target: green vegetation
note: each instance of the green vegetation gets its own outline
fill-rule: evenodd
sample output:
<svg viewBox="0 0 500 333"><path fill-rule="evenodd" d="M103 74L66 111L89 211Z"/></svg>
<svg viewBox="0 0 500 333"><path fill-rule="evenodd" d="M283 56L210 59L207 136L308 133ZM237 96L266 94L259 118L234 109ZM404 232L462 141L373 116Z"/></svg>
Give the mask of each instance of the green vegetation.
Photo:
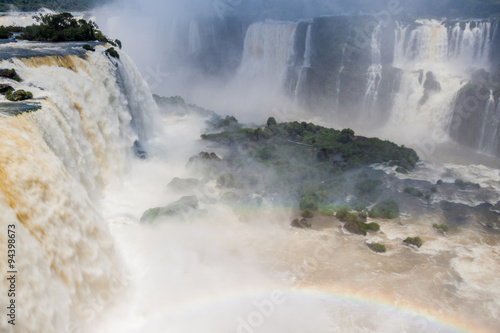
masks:
<svg viewBox="0 0 500 333"><path fill-rule="evenodd" d="M160 217L169 217L178 216L182 214L188 213L197 209L198 207L198 199L194 196L186 196L173 203L165 207L159 207L150 209L145 212L144 213L140 220L142 222L152 222Z"/></svg>
<svg viewBox="0 0 500 333"><path fill-rule="evenodd" d="M22 34L19 38L31 41L68 42L66 41L92 41L97 40L101 42L108 42L107 38L99 31L96 23L92 21L88 21L81 19L77 20L71 13L64 12L57 14L39 14L34 16L34 17L38 24L25 27Z"/></svg>
<svg viewBox="0 0 500 333"><path fill-rule="evenodd" d="M115 48L111 47L111 48L106 49L105 54L117 59L121 58L120 57L118 53Z"/></svg>
<svg viewBox="0 0 500 333"><path fill-rule="evenodd" d="M318 210L319 204L317 197L313 196L305 196L300 200L299 207L302 210Z"/></svg>
<svg viewBox="0 0 500 333"><path fill-rule="evenodd" d="M379 253L385 253L386 251L386 246L378 243L371 243L366 245L373 251Z"/></svg>
<svg viewBox="0 0 500 333"><path fill-rule="evenodd" d="M437 223L433 224L433 228L437 229L439 231L444 232L444 233L449 231L449 226L448 226L444 224L435 224Z"/></svg>
<svg viewBox="0 0 500 333"><path fill-rule="evenodd" d="M350 212L348 208L344 206L338 209L336 216L340 221L345 222L344 228L351 233L358 234L366 236L368 231L372 231L376 232L380 230L380 226L376 223L365 223L361 214L357 214L352 212Z"/></svg>
<svg viewBox="0 0 500 333"><path fill-rule="evenodd" d="M13 69L0 69L0 77L2 77L13 80L19 82L21 82L22 81L20 77L18 76L16 71Z"/></svg>
<svg viewBox="0 0 500 333"><path fill-rule="evenodd" d="M107 2L106 0L0 0L0 11L7 11L11 10L13 4L18 10L23 11L35 11L43 7L51 9L57 11L85 11L94 8L94 6Z"/></svg>
<svg viewBox="0 0 500 333"><path fill-rule="evenodd" d="M8 90L7 90L5 94L6 98L10 101L22 101L26 100L31 99L33 98L33 94L29 91L20 90L14 91L10 89Z"/></svg>
<svg viewBox="0 0 500 333"><path fill-rule="evenodd" d="M86 44L81 47L87 51L95 52L93 51L95 51L95 47L94 49L91 45L87 44Z"/></svg>
<svg viewBox="0 0 500 333"><path fill-rule="evenodd" d="M390 219L394 219L399 217L399 208L397 204L397 203L392 200L384 200L375 205L369 212L369 217L374 218Z"/></svg>
<svg viewBox="0 0 500 333"><path fill-rule="evenodd" d="M419 237L407 237L403 242L408 245L412 245L417 247L420 248L423 244L423 242L421 238Z"/></svg>
<svg viewBox="0 0 500 333"><path fill-rule="evenodd" d="M320 207L319 210L319 214L322 216L335 216L335 214L334 210L328 207Z"/></svg>
<svg viewBox="0 0 500 333"><path fill-rule="evenodd" d="M296 218L291 222L291 226L297 228L304 229L308 229L312 227L312 224L308 221L306 219L302 219Z"/></svg>
<svg viewBox="0 0 500 333"><path fill-rule="evenodd" d="M301 214L302 217L305 218L310 218L314 217L314 216L313 212L309 209L305 209Z"/></svg>
<svg viewBox="0 0 500 333"><path fill-rule="evenodd" d="M12 32L7 28L9 27L1 26L0 27L0 39L7 39L12 37Z"/></svg>
<svg viewBox="0 0 500 333"><path fill-rule="evenodd" d="M374 163L390 163L403 165L409 169L414 168L419 156L412 150L380 139L355 136L353 131L349 129L341 131L326 128L305 122L279 123L272 117L268 119L265 126L250 128L241 126L234 117L226 117L212 116L208 123L209 131L224 130L214 134L205 134L201 136L204 140L216 143L227 151L226 156L216 164L203 162L202 168L209 169L205 174L214 179L228 173L232 173L240 185L234 187L238 189L255 191L258 195L270 195L287 204L298 205L301 211L310 210L326 216L333 216L333 209L322 209L336 203L343 203L350 195L355 198L349 205L361 213L368 206L376 203L384 188L381 173L375 172L368 166ZM381 213L375 214L384 218L396 218L399 214L399 209L389 206L387 213L381 205ZM184 107L184 100L178 97L156 99L162 103L168 101ZM373 229L365 225L366 211L364 217L358 216L362 223L358 228L363 232ZM204 162L198 155L190 160L191 166L196 161Z"/></svg>
<svg viewBox="0 0 500 333"><path fill-rule="evenodd" d="M314 161L321 163L329 162L332 168L339 171L343 171L354 168L375 163L382 163L392 161L396 165L409 169L414 169L419 156L410 148L400 147L393 143L375 138L369 138L354 136L354 132L349 129L340 131L319 126L309 123L302 122L282 123L274 125L275 120L269 119L270 126L255 129L245 128L214 134L201 135L203 139L225 145L239 144L252 145L248 148L260 149L265 145L293 145L298 154L302 154L308 150L315 156L319 153L324 157L319 161Z"/></svg>

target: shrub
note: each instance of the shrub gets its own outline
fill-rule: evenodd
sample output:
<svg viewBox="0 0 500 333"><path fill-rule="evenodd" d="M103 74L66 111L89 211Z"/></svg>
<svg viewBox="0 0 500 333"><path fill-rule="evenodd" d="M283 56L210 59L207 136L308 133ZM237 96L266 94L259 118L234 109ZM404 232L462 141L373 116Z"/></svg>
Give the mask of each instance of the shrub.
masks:
<svg viewBox="0 0 500 333"><path fill-rule="evenodd" d="M369 211L369 215L371 218L394 219L398 217L399 217L399 208L396 202L392 200L384 200L377 204Z"/></svg>
<svg viewBox="0 0 500 333"><path fill-rule="evenodd" d="M346 128L348 129L343 129L340 133L340 135L337 141L343 144L346 144L351 142L355 140L355 133L352 129Z"/></svg>
<svg viewBox="0 0 500 333"><path fill-rule="evenodd" d="M106 49L105 54L115 58L119 59L120 57L118 53L115 49L116 48L111 47L111 48Z"/></svg>
<svg viewBox="0 0 500 333"><path fill-rule="evenodd" d="M17 75L17 72L13 69L0 69L0 77L3 77L14 80L14 81L21 82L21 78Z"/></svg>
<svg viewBox="0 0 500 333"><path fill-rule="evenodd" d="M307 209L303 211L301 215L304 218L310 218L314 217L314 216L313 212L309 209Z"/></svg>
<svg viewBox="0 0 500 333"><path fill-rule="evenodd" d="M449 227L447 225L443 224L435 224L437 223L433 224L433 227L438 230L443 232L447 232L449 229Z"/></svg>
<svg viewBox="0 0 500 333"><path fill-rule="evenodd" d="M443 183L444 182L440 179L439 179L436 184L438 185L442 185Z"/></svg>
<svg viewBox="0 0 500 333"><path fill-rule="evenodd" d="M8 90L6 93L6 98L10 101L14 101L16 100L12 93L12 90Z"/></svg>
<svg viewBox="0 0 500 333"><path fill-rule="evenodd" d="M95 52L93 51L95 51L95 47L94 49L91 45L87 44L86 44L81 47L87 51Z"/></svg>
<svg viewBox="0 0 500 333"><path fill-rule="evenodd" d="M423 242L421 238L419 237L407 237L403 242L408 245L413 245L419 248L423 245Z"/></svg>
<svg viewBox="0 0 500 333"><path fill-rule="evenodd" d="M117 44L120 50L121 48L122 50L122 42L120 40L116 39L115 42Z"/></svg>
<svg viewBox="0 0 500 333"><path fill-rule="evenodd" d="M325 216L333 216L335 215L333 210L329 208L325 207L320 207L319 210L320 215Z"/></svg>
<svg viewBox="0 0 500 333"><path fill-rule="evenodd" d="M386 246L383 245L378 243L370 243L372 244L367 244L370 249L375 252L380 253L385 253L386 251Z"/></svg>
<svg viewBox="0 0 500 333"><path fill-rule="evenodd" d="M344 221L349 213L349 211L348 207L344 206L338 208L336 214L336 216L339 220Z"/></svg>
<svg viewBox="0 0 500 333"><path fill-rule="evenodd" d="M276 126L277 124L276 119L273 117L269 117L267 121L267 126L269 127Z"/></svg>
<svg viewBox="0 0 500 333"><path fill-rule="evenodd" d="M291 226L297 228L303 229L307 229L312 227L312 224L308 221L304 219L295 218L291 223Z"/></svg>
<svg viewBox="0 0 500 333"><path fill-rule="evenodd" d="M374 231L376 232L380 230L380 225L376 223L372 223L366 224L365 222L366 228L367 230Z"/></svg>
<svg viewBox="0 0 500 333"><path fill-rule="evenodd" d="M300 200L299 207L302 210L310 209L311 210L317 210L319 206L319 202L317 198L314 196L305 196Z"/></svg>

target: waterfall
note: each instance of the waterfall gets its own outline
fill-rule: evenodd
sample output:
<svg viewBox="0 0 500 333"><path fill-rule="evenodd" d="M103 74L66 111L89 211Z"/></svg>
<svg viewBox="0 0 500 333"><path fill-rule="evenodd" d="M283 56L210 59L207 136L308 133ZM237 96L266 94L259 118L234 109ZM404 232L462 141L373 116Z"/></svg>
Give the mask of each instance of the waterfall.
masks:
<svg viewBox="0 0 500 333"><path fill-rule="evenodd" d="M281 88L284 82L284 78L286 71L289 59L293 51L294 34L297 24L292 23L270 22L261 22L250 25L247 32L244 44L244 50L242 62L236 77L246 81L259 82Z"/></svg>
<svg viewBox="0 0 500 333"><path fill-rule="evenodd" d="M345 46L343 46L342 49L341 64L337 75L336 84L336 98L335 102L336 106L336 109L339 110L340 98L341 80L341 76L345 68Z"/></svg>
<svg viewBox="0 0 500 333"><path fill-rule="evenodd" d="M122 51L119 61L112 60L105 56L101 47L94 53L87 53L84 58L72 55L6 59L0 63L0 68L14 68L22 79L21 83L8 82L18 89L30 90L41 107L36 111L15 116L2 113L0 117L0 134L2 141L0 148L0 228L5 231L10 223L16 226L17 238L17 287L21 292L17 294L18 318L15 328L16 332L78 332L97 316L124 286L121 266L107 225L99 213L98 202L101 190L106 184L125 170L133 143L139 137L148 137L136 131L148 131L156 111L151 95L136 69ZM13 327L2 320L0 326L1 332L14 332ZM0 235L0 244L7 244L6 231ZM6 273L5 260L0 260L0 269ZM7 290L7 281L2 279L0 289ZM0 304L6 304L6 295L2 293ZM6 249L2 247L0 254L6 258Z"/></svg>
<svg viewBox="0 0 500 333"><path fill-rule="evenodd" d="M410 64L418 64L441 63L446 61L448 46L448 29L438 21L434 20L417 21L419 25L415 29L399 26L397 35L399 39L396 43L395 54L395 67L401 67Z"/></svg>
<svg viewBox="0 0 500 333"><path fill-rule="evenodd" d="M500 103L496 108L495 101L492 90L490 90L490 95L485 107L482 127L481 129L480 136L479 151L489 154L495 155L498 144L499 139L498 134L498 129L500 121Z"/></svg>
<svg viewBox="0 0 500 333"><path fill-rule="evenodd" d="M476 66L480 66L488 68L491 43L491 22L466 22L464 29L461 28L460 23L456 23L455 25L451 30L450 43L448 51L448 57L457 61L457 60L467 64L471 64L474 62Z"/></svg>
<svg viewBox="0 0 500 333"><path fill-rule="evenodd" d="M192 20L190 23L189 30L188 49L188 53L191 54L197 54L201 49L201 40L199 28L198 24L196 21Z"/></svg>
<svg viewBox="0 0 500 333"><path fill-rule="evenodd" d="M308 68L312 67L311 66L312 49L312 25L309 25L307 29L305 47L304 59L304 63L303 67Z"/></svg>
<svg viewBox="0 0 500 333"><path fill-rule="evenodd" d="M311 68L312 62L311 62L313 46L312 43L312 26L311 24L307 26L306 36L303 63L302 67L300 70L294 94L294 101L297 103L302 93L306 90L307 80L307 71Z"/></svg>
<svg viewBox="0 0 500 333"><path fill-rule="evenodd" d="M382 23L379 23L372 33L371 41L370 45L371 49L371 64L368 69L366 76L367 76L367 81L366 92L363 101L363 109L367 112L372 112L378 97L378 90L382 77L381 49Z"/></svg>

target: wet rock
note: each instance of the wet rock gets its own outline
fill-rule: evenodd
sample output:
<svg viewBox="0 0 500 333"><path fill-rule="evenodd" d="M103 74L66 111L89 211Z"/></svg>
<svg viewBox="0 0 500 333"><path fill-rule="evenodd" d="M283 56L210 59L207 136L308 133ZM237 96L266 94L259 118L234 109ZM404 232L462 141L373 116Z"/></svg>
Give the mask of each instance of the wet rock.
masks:
<svg viewBox="0 0 500 333"><path fill-rule="evenodd" d="M308 221L306 219L302 219L296 218L291 222L291 226L295 228L305 229L309 229L312 228L312 224Z"/></svg>
<svg viewBox="0 0 500 333"><path fill-rule="evenodd" d="M190 213L198 208L198 200L196 196L186 196L173 203L167 206L154 208L147 210L143 215L140 220L142 222L152 222L158 218L163 217L171 217L178 216L182 214Z"/></svg>

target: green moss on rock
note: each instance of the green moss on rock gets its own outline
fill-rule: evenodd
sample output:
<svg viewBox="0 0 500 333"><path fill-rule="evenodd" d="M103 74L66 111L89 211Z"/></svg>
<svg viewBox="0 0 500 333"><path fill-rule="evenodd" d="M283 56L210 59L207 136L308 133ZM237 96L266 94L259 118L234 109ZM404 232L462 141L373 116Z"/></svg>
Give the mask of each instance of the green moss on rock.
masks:
<svg viewBox="0 0 500 333"><path fill-rule="evenodd" d="M408 237L403 241L406 245L410 245L415 246L419 248L423 245L423 242L421 238L419 237Z"/></svg>

